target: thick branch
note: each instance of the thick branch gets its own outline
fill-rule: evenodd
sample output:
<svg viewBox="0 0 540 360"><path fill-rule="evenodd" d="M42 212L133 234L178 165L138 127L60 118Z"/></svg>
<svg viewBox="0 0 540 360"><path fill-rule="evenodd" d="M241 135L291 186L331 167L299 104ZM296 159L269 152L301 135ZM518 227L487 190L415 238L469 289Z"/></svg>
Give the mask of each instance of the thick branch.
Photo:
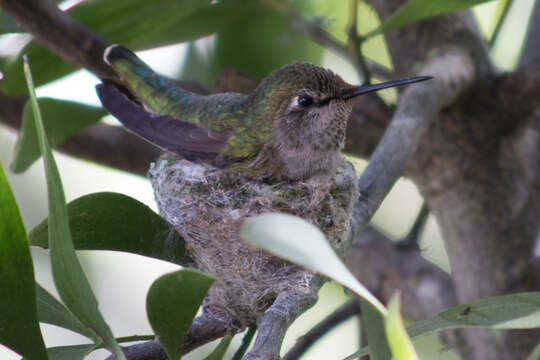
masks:
<svg viewBox="0 0 540 360"><path fill-rule="evenodd" d="M370 291L376 292L382 302L387 303L397 290L402 294L402 311L405 318L412 320L421 320L456 304L456 297L451 277L445 272L430 262L423 258L420 252L407 250L400 247L397 242L392 241L372 227L367 227L354 241L352 247L346 255L346 263L349 269Z"/></svg>
<svg viewBox="0 0 540 360"><path fill-rule="evenodd" d="M228 329L225 324L215 319L204 316L200 316L195 319L189 332L186 336L180 348L181 355L184 355L200 346L219 338L225 335ZM157 340L153 340L125 347L124 346L123 351L127 360L168 360L167 355ZM115 360L114 355L110 355L106 360Z"/></svg>
<svg viewBox="0 0 540 360"><path fill-rule="evenodd" d="M316 302L317 298L317 289L311 289L314 290L306 293L297 293L290 291L285 291L279 294L274 302L259 319L258 324L258 333L253 347L242 360L260 360L267 359L278 360L282 341L286 332L292 323L299 315Z"/></svg>
<svg viewBox="0 0 540 360"><path fill-rule="evenodd" d="M534 6L533 13L531 16L528 28L528 32L525 41L520 61L519 66L520 67L531 64L536 60L540 59L540 48L538 45L538 40L540 37L540 1L536 1Z"/></svg>
<svg viewBox="0 0 540 360"><path fill-rule="evenodd" d="M49 1L43 0L0 0L0 5L21 27L34 36L35 40L71 64L88 69L101 78L116 79L116 75L108 65L103 62L102 55L104 50L110 43L83 25L74 20Z"/></svg>
<svg viewBox="0 0 540 360"><path fill-rule="evenodd" d="M353 210L353 236L359 233L367 224L397 179L401 176L410 155L416 148L423 134L442 108L452 103L472 82L475 76L475 68L468 54L457 48L452 47L445 49L441 49L441 54L425 66L422 74L435 76L434 80L408 87L401 97L400 102L392 121L371 158L370 163L359 180L359 187L360 197Z"/></svg>

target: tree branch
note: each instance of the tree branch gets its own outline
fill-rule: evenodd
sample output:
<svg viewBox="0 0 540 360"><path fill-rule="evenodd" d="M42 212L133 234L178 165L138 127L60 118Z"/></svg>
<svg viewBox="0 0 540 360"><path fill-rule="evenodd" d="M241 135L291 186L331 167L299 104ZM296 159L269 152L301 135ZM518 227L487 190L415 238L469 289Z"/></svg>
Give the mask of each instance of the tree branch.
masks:
<svg viewBox="0 0 540 360"><path fill-rule="evenodd" d="M317 293L316 289L312 289L308 293L296 293L290 290L280 293L273 303L259 319L258 326L258 334L255 340L253 347L243 359L244 360L278 359L282 342L286 332L292 323L299 315L316 302L317 298Z"/></svg>
<svg viewBox="0 0 540 360"><path fill-rule="evenodd" d="M538 45L538 40L540 37L540 1L536 0L535 3L532 15L531 16L526 37L524 44L523 49L518 67L522 67L531 64L536 60L537 62L540 57L540 49Z"/></svg>
<svg viewBox="0 0 540 360"><path fill-rule="evenodd" d="M441 54L425 66L422 74L436 76L433 80L407 88L403 94L395 114L381 141L372 156L368 166L361 176L359 182L360 197L353 210L353 227L352 236L356 236L367 224L395 182L402 174L410 154L412 154L430 123L435 119L442 108L450 104L473 82L475 75L475 67L469 55L464 51L454 47L441 49Z"/></svg>
<svg viewBox="0 0 540 360"><path fill-rule="evenodd" d="M371 81L371 74L365 58L362 51L362 47L363 39L359 36L357 28L358 26L358 0L349 0L350 6L349 12L350 20L348 27L348 42L349 58L355 67L361 78L363 84L369 84Z"/></svg>
<svg viewBox="0 0 540 360"><path fill-rule="evenodd" d="M360 314L360 308L358 300L359 299L353 298L341 306L336 310L311 329L304 335L298 339L296 343L286 354L281 360L298 360L312 345L335 327L351 317L351 316Z"/></svg>
<svg viewBox="0 0 540 360"><path fill-rule="evenodd" d="M451 276L430 262L423 258L420 252L403 250L393 241L372 227L368 227L355 239L351 248L347 254L345 261L349 269L357 278L363 284L372 292L376 292L382 302L387 303L397 290L402 294L402 312L404 317L411 320L418 320L426 318L456 304L456 296Z"/></svg>
<svg viewBox="0 0 540 360"><path fill-rule="evenodd" d="M224 336L228 330L225 323L219 321L213 318L202 315L195 319L188 333L184 339L180 348L180 354L183 355L207 343ZM157 340L153 340L133 345L122 348L127 360L168 360L167 355ZM105 360L112 360L117 359L113 354Z"/></svg>
<svg viewBox="0 0 540 360"><path fill-rule="evenodd" d="M88 69L101 78L114 80L118 77L103 60L102 55L105 48L110 45L109 41L101 37L63 12L54 4L46 0L0 0L0 6L25 30L34 36L35 40L71 64Z"/></svg>
<svg viewBox="0 0 540 360"><path fill-rule="evenodd" d="M451 277L444 271L422 257L421 253L402 248L399 243L391 240L373 227L369 227L354 240L352 247L346 255L346 264L353 274L372 292L376 292L382 302L388 302L396 291L401 292L403 301L402 310L405 317L411 320L421 320L457 304L456 296ZM318 340L338 324L359 313L358 300L352 299L327 317L301 337L285 356L282 360L290 360L297 359ZM453 339L448 338L449 345L454 346Z"/></svg>
<svg viewBox="0 0 540 360"><path fill-rule="evenodd" d="M20 1L0 0L1 7L17 20L23 28L32 33L42 44L76 66L85 67L99 76L110 78L115 76L101 59L103 48L109 44L90 30L73 20L54 5L42 0ZM67 154L97 162L105 165L140 174L146 174L146 165L159 153L145 142L117 128L102 124L96 124L79 134L57 149ZM351 119L348 123L346 151L364 157L369 156L377 144L389 121L392 110L377 95L369 94L357 100ZM340 44L325 31L317 21L307 21L296 14L293 20L298 22L321 44L335 50L344 56L348 56L348 48ZM0 120L14 128L19 128L22 110L26 98L11 98L0 93ZM180 85L189 90L203 94L209 92L198 84L184 81ZM389 73L382 72L371 64L372 71L384 78L392 77ZM80 44L90 44L82 48Z"/></svg>
<svg viewBox="0 0 540 360"><path fill-rule="evenodd" d="M418 214L408 234L397 242L396 246L400 247L405 250L412 250L419 251L420 247L419 242L426 222L429 216L429 209L425 201L424 201Z"/></svg>
<svg viewBox="0 0 540 360"><path fill-rule="evenodd" d="M267 5L277 11L286 18L288 18L293 27L299 31L306 33L314 41L323 47L331 50L356 66L355 57L351 57L351 53L347 45L343 44L324 29L321 25L320 19L306 19L289 5L275 0L263 0ZM388 80L394 77L392 71L369 59L365 59L368 69L369 67L370 72L384 79Z"/></svg>

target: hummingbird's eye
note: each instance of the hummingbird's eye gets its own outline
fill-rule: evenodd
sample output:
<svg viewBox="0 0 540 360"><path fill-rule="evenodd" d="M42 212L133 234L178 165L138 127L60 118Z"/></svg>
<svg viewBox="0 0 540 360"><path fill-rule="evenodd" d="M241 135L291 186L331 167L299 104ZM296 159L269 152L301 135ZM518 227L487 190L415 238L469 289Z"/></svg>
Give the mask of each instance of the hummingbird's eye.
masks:
<svg viewBox="0 0 540 360"><path fill-rule="evenodd" d="M298 104L304 107L307 107L313 104L313 98L307 95L301 95L303 96L299 96L297 102Z"/></svg>

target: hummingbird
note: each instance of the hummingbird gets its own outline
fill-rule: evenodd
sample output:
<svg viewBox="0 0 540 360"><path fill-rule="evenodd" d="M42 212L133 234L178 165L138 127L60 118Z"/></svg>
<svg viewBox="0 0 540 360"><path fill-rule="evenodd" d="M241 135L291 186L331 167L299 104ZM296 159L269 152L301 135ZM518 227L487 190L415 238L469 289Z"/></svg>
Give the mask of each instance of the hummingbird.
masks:
<svg viewBox="0 0 540 360"><path fill-rule="evenodd" d="M172 80L156 73L130 50L119 45L111 45L104 52L104 61L111 66L122 81L121 86L106 81L96 87L98 95L105 109L119 120L125 128L153 144L188 160L205 162L220 168L230 168L249 177L279 181L294 181L307 179L315 175L332 173L337 166L340 152L344 145L346 124L353 107L355 97L383 89L429 80L431 76L421 76L380 83L357 86L350 85L332 71L307 63L294 63L275 70L262 80L251 94L223 93L208 95L199 95L181 88Z"/></svg>

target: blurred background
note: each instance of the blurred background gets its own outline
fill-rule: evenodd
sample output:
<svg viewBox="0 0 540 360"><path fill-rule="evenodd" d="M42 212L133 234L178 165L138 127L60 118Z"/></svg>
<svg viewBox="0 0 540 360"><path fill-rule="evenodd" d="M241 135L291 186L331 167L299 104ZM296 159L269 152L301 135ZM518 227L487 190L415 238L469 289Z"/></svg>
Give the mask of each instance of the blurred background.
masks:
<svg viewBox="0 0 540 360"><path fill-rule="evenodd" d="M162 274L176 269L176 265L131 254L98 251L78 251L79 257L100 303L100 308L116 336L151 334L152 330L145 315L145 297L150 284ZM214 84L218 70L226 66L239 67L258 78L266 75L272 62L250 62L251 56L243 56L244 52L258 54L267 43L258 44L248 37L238 39L238 26L261 32L273 29L279 32L283 27L279 19L268 16L264 21L252 17L247 24L233 25L216 36L205 37L195 42L178 44L137 53L154 69L169 76L198 81L210 87ZM145 203L157 212L149 182L144 178L56 153L56 157L68 201L93 192L110 191L123 193ZM0 125L0 159L19 205L26 228L29 232L47 216L47 195L42 161L38 161L23 174L13 174L9 168L18 134L12 129ZM423 203L412 182L403 179L398 182L373 219L372 224L394 240L405 236ZM494 60L501 69L510 70L515 66L534 0L521 0L513 2L494 48ZM332 69L350 83L357 83L361 80L350 64L331 52L324 51L315 44L291 38L283 42L282 34L272 34L284 48L283 53L293 60L310 61ZM38 96L54 97L100 106L94 88L99 79L83 70L38 88ZM284 352L313 325L346 301L347 297L342 287L334 283L328 283L321 289L319 302L296 321L287 334L282 350ZM305 355L304 359L340 359L354 352L358 347L359 331L356 319L351 319L334 330L320 341ZM309 1L297 1L317 16L325 16L324 24L339 38L345 39L346 16L347 6L340 8L332 1ZM450 270L437 224L430 218L420 241L423 255L446 271ZM490 1L474 8L474 12L484 33L489 37L493 31L502 1ZM42 325L46 346L52 346L84 343L86 339L69 331L48 325ZM37 282L55 294L47 251L32 248ZM445 349L434 336L417 341L420 358L458 359L451 349ZM387 67L391 66L382 36L376 36L364 45L365 55ZM0 57L15 53L28 39L23 35L1 35L0 40ZM375 13L366 6L358 11L359 33L364 33L376 27L378 23ZM21 359L18 355L0 345L0 360ZM184 358L188 359L200 359L214 347L210 345ZM390 89L382 94L386 101L395 101L395 94ZM91 355L90 359L103 359L107 353L98 351ZM355 159L359 172L366 163L360 159ZM231 353L237 348L240 336L237 336L231 347ZM60 5L66 9L75 2L65 2ZM237 50L223 44L234 44L242 49ZM108 117L103 120L113 123L114 119Z"/></svg>

